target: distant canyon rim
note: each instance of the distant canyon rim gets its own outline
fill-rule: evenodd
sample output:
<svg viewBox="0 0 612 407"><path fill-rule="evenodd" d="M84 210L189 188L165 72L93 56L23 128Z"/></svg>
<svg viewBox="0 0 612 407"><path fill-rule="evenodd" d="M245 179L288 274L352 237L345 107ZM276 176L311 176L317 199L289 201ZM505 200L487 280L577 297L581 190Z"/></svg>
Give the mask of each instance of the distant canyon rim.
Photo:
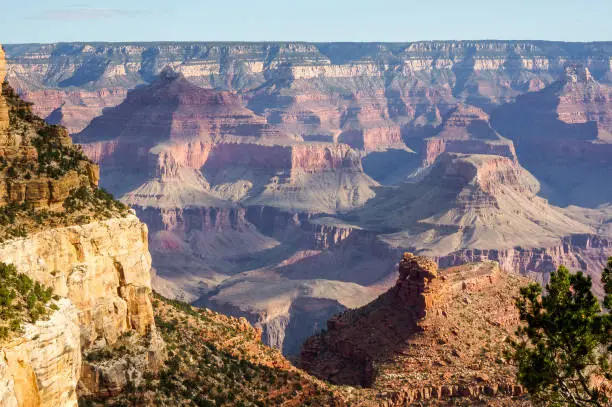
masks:
<svg viewBox="0 0 612 407"><path fill-rule="evenodd" d="M159 293L244 318L262 329L264 341L290 355L297 354L304 339L323 327L331 315L367 304L395 284L397 259L404 250L433 257L442 268L482 260L498 260L502 269L542 281L561 263L593 275L596 294L601 294L599 275L605 259L612 254L612 63L612 42L570 43L535 41L437 41L410 43L78 43L6 45L8 82L50 123L66 125L75 141L101 168L100 184L132 207L147 226L154 271L153 286Z"/></svg>

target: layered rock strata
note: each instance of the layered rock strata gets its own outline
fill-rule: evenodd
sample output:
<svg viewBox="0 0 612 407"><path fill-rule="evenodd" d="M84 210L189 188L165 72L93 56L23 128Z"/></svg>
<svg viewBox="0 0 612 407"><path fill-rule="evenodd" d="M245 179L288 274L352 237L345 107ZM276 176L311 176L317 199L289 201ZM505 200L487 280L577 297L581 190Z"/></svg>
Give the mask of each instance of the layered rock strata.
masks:
<svg viewBox="0 0 612 407"><path fill-rule="evenodd" d="M20 90L34 92L49 88L62 91L62 95L52 105L60 111L67 110L64 123L73 128L80 118L72 119L73 95L65 88L79 88L98 91L109 89L129 89L155 78L167 65L200 86L235 90L253 95L253 105L271 120L282 122L290 132L295 130L314 136L331 137L337 131L363 130L341 125L353 111L359 112L364 129L374 129L394 144L397 124L410 123L410 128L439 123L439 115L446 112L445 104L469 99L479 105L495 105L507 101L524 92L541 89L561 73L567 64L576 63L586 65L597 78L610 78L610 43L586 44L573 44L533 41L434 41L397 44L365 44L261 43L239 44L213 43L153 44L96 44L28 45L10 46L10 78ZM362 141L381 139L358 135ZM376 143L374 149L385 148L384 144ZM396 124L388 127L388 119Z"/></svg>
<svg viewBox="0 0 612 407"><path fill-rule="evenodd" d="M102 183L114 192L125 194L125 201L132 205L170 208L191 206L216 207L227 205L227 201L251 204L269 204L295 210L330 212L347 209L360 205L373 195L372 187L377 184L362 172L359 153L347 145L328 142L304 142L300 137L288 134L245 107L237 94L200 88L188 82L184 76L167 68L153 83L130 92L124 102L95 120L76 137L88 156L103 166ZM130 175L127 183L125 173Z"/></svg>
<svg viewBox="0 0 612 407"><path fill-rule="evenodd" d="M490 116L480 109L469 105L460 104L448 115L436 136L425 139L425 145L423 149L423 166L428 166L433 164L438 156L444 152L455 153L486 154L502 156L517 160L516 153L513 143L499 135L490 125Z"/></svg>
<svg viewBox="0 0 612 407"><path fill-rule="evenodd" d="M609 83L598 81L594 74L585 65L569 65L554 83L538 91L518 96L514 102L501 106L492 112L491 123L501 134L514 140L522 164L548 187L542 193L550 200L561 206L576 205L594 208L612 201L612 191L608 188L603 188L612 173L612 88Z"/></svg>

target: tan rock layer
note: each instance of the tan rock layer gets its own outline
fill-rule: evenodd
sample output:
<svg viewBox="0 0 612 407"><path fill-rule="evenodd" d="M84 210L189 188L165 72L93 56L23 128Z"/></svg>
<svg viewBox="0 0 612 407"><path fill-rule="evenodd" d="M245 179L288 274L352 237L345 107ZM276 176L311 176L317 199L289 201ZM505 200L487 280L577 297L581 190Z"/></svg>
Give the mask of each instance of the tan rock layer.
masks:
<svg viewBox="0 0 612 407"><path fill-rule="evenodd" d="M123 218L117 218L85 225L48 230L38 233L27 238L8 241L0 245L0 258L7 263L11 263L35 280L53 288L56 294L70 299L79 310L82 342L85 348L97 342L113 344L122 333L133 329L142 335L154 328L151 301L150 274L151 258L148 251L147 228L133 214Z"/></svg>
<svg viewBox="0 0 612 407"><path fill-rule="evenodd" d="M76 171L71 171L61 178L57 179L47 177L29 180L9 179L0 179L0 205L11 203L21 204L27 202L32 204L36 207L45 207L52 206L63 203L70 193L82 186L96 186L99 178L99 171L97 165L83 162L85 173L80 174Z"/></svg>
<svg viewBox="0 0 612 407"><path fill-rule="evenodd" d="M58 302L59 309L53 313L47 321L40 321L34 325L26 325L24 335L5 344L0 349L0 405L4 407L74 407L78 405L75 389L80 376L81 364L80 333L77 310L69 300L63 299Z"/></svg>

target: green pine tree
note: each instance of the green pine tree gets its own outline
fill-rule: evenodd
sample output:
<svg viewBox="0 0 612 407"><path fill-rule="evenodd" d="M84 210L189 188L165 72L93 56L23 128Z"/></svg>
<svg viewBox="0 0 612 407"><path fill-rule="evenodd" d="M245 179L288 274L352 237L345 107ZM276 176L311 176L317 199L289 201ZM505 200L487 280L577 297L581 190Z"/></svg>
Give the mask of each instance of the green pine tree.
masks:
<svg viewBox="0 0 612 407"><path fill-rule="evenodd" d="M608 260L607 265L604 270L602 276L602 282L604 285L604 290L606 294L604 301L604 305L608 310L612 310L612 256Z"/></svg>
<svg viewBox="0 0 612 407"><path fill-rule="evenodd" d="M512 342L514 350L513 357L518 367L518 380L530 394L535 403L548 406L610 406L609 392L606 388L612 379L610 364L612 360L612 321L609 313L603 312L597 299L591 292L591 278L581 272L571 273L562 265L557 271L552 273L544 294L539 284L534 283L522 288L516 303L520 313L520 318L524 323L517 331L518 339ZM610 258L602 277L606 292L606 306L610 305L612 290L612 258Z"/></svg>

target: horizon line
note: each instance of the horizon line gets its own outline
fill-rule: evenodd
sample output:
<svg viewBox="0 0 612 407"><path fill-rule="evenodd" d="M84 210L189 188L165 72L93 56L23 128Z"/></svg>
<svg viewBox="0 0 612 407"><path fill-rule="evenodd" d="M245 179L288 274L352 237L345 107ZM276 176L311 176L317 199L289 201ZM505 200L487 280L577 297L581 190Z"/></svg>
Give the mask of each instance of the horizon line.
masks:
<svg viewBox="0 0 612 407"><path fill-rule="evenodd" d="M135 40L117 41L95 40L52 41L50 42L4 42L0 41L1 45L47 45L70 44L155 44L164 43L168 44L181 43L209 43L232 44L273 44L292 43L315 44L362 44L366 45L381 44L395 44L400 45L404 44L425 43L453 43L476 42L514 42L547 43L582 44L612 44L612 40L573 41L561 40L539 39L505 39L483 38L481 39L442 39L420 40L392 41L379 40L367 41L350 41L342 40L322 41L300 40Z"/></svg>

